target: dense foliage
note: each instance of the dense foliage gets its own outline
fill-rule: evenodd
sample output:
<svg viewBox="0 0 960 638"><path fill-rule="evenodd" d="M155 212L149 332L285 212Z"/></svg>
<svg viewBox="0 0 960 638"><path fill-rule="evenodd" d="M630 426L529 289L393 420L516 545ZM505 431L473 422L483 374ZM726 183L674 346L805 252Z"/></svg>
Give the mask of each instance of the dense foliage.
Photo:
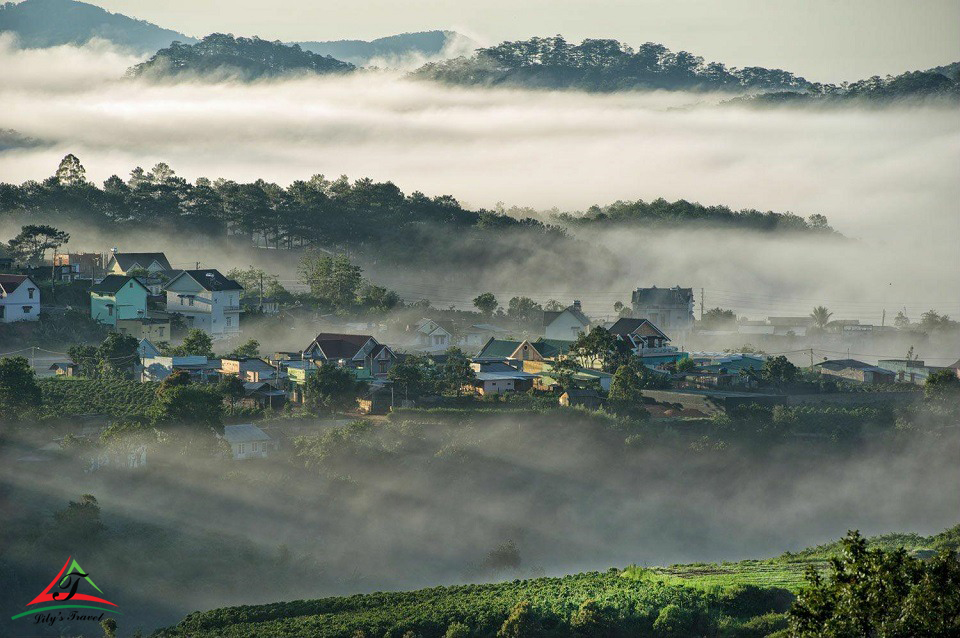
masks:
<svg viewBox="0 0 960 638"><path fill-rule="evenodd" d="M708 90L738 91L753 90L797 90L810 86L809 82L786 71L759 67L729 68L718 62L706 62L703 58L685 51L673 52L661 44L646 43L635 49L613 39L586 39L576 46L559 35L545 38L535 37L525 41L505 42L493 47L478 49L474 56L428 64L415 71L414 76L453 84L522 86L530 88L577 89L592 91L612 91L629 89Z"/></svg>
<svg viewBox="0 0 960 638"><path fill-rule="evenodd" d="M145 413L155 402L157 384L116 379L100 380L75 378L71 379L51 378L38 381L43 396L42 413L53 416L104 414L117 417L127 415Z"/></svg>
<svg viewBox="0 0 960 638"><path fill-rule="evenodd" d="M956 102L960 97L960 80L955 70L951 76L934 70L906 72L900 75L883 77L876 76L855 82L838 85L832 84L814 84L804 92L788 91L769 93L733 100L734 103L752 103L765 105L786 104L833 104L856 100L882 103L905 99L928 98L945 98Z"/></svg>
<svg viewBox="0 0 960 638"><path fill-rule="evenodd" d="M808 577L809 586L802 591L789 613L790 636L798 638L844 638L848 636L867 636L879 638L911 638L960 635L960 560L955 551L945 550L928 561L910 557L903 548L888 552L878 548L869 549L865 538L852 531L843 541L841 554L831 558L829 574L824 575L812 570Z"/></svg>
<svg viewBox="0 0 960 638"><path fill-rule="evenodd" d="M394 183L360 179L352 183L344 176L330 182L322 175L292 182L287 188L260 180L250 183L199 178L192 185L162 162L148 171L135 167L126 181L115 175L107 179L101 188L85 179L83 167L73 156L67 156L54 175L40 182L29 181L19 185L0 183L0 219L43 220L58 224L91 225L113 233L119 230L160 230L168 234L197 233L211 237L246 237L253 244L281 248L330 246L366 249L379 256L400 254L407 260L458 260L493 259L510 253L510 246L491 241L506 233L533 242L564 240L564 230L529 217L522 219L485 210L466 210L451 196L428 197L419 191L406 196ZM408 251L410 244L421 248L417 251Z"/></svg>
<svg viewBox="0 0 960 638"><path fill-rule="evenodd" d="M176 626L157 633L164 637L247 636L251 635L318 636L351 638L361 632L367 636L400 636L408 631L430 638L443 636L454 623L466 625L471 636L664 636L715 633L721 624L729 636L754 636L748 625L755 616L785 611L790 599L780 590L748 586L710 591L625 578L622 571L614 569L604 573L595 572L557 578L543 578L485 585L467 585L426 589L412 592L383 593L222 609L188 615Z"/></svg>
<svg viewBox="0 0 960 638"><path fill-rule="evenodd" d="M763 231L800 231L821 233L827 235L835 234L826 217L816 213L805 219L792 213L763 212L751 209L736 211L722 205L709 206L684 200L672 202L660 198L651 202L637 201L619 201L603 207L593 206L583 213L562 213L557 218L562 225L584 226L611 225L615 224L653 226L720 226Z"/></svg>
<svg viewBox="0 0 960 638"><path fill-rule="evenodd" d="M299 73L323 74L348 72L354 69L353 65L325 56L305 51L298 45L286 45L278 41L272 42L255 37L247 38L214 32L195 44L186 44L176 41L166 48L160 50L148 60L131 68L127 74L134 77L162 78L207 76L232 77L249 80Z"/></svg>

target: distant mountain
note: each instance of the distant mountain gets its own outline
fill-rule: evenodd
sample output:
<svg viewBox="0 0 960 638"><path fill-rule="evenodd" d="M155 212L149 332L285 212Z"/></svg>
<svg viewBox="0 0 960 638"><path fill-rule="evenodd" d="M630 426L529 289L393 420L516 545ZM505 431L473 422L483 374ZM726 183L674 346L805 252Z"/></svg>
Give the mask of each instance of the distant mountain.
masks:
<svg viewBox="0 0 960 638"><path fill-rule="evenodd" d="M231 35L214 33L205 37L199 42L193 45L177 43L159 51L148 60L129 69L128 76L161 79L201 76L250 80L294 74L312 73L319 74L348 72L356 69L353 65L336 59L302 50L298 45L287 45L258 38L236 38Z"/></svg>
<svg viewBox="0 0 960 638"><path fill-rule="evenodd" d="M478 49L473 56L426 64L413 73L414 77L461 85L511 86L529 88L558 89L574 89L598 92L637 89L702 90L738 92L803 90L813 85L805 79L783 70L759 67L729 68L722 63L706 62L703 58L684 51L674 52L659 44L647 43L635 49L612 39L587 39L577 45L568 42L561 36L510 42L504 42L494 47Z"/></svg>
<svg viewBox="0 0 960 638"><path fill-rule="evenodd" d="M168 46L174 41L191 43L197 40L177 32L163 28L148 22L109 12L97 6L71 0L26 0L17 4L7 3L0 6L0 32L12 32L17 36L20 46L27 48L39 48L70 44L81 45L94 38L101 38L137 53L149 53Z"/></svg>
<svg viewBox="0 0 960 638"><path fill-rule="evenodd" d="M419 57L421 62L425 59L436 58L453 49L455 55L471 51L479 45L466 37L456 32L436 30L423 32L398 34L369 41L356 40L322 41L307 41L298 43L304 50L333 57L361 67L374 63L383 66L384 62L399 61L413 57Z"/></svg>

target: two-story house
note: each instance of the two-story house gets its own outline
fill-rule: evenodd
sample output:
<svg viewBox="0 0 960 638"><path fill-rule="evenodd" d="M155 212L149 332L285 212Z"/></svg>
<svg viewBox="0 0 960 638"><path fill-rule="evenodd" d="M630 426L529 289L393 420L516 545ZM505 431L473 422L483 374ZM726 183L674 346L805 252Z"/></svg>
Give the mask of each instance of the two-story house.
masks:
<svg viewBox="0 0 960 638"><path fill-rule="evenodd" d="M316 361L329 361L352 369L365 370L370 377L384 378L396 359L395 353L387 346L380 343L370 335L359 335L328 333L320 333L303 351L304 358Z"/></svg>
<svg viewBox="0 0 960 638"><path fill-rule="evenodd" d="M692 288L682 288L678 286L670 288L659 288L654 286L649 288L638 288L632 294L632 309L635 317L645 317L652 323L673 335L683 342L690 334L694 326L694 296Z"/></svg>
<svg viewBox="0 0 960 638"><path fill-rule="evenodd" d="M543 313L544 335L547 339L575 341L581 333L588 333L591 321L583 314L580 300L575 300L572 305L561 311L547 311Z"/></svg>
<svg viewBox="0 0 960 638"><path fill-rule="evenodd" d="M166 294L167 312L180 314L185 318L188 328L198 328L216 338L231 336L240 333L240 298L244 289L239 283L226 277L216 269L184 270L171 279L163 288Z"/></svg>
<svg viewBox="0 0 960 638"><path fill-rule="evenodd" d="M128 276L111 274L107 276L100 282L92 286L90 290L91 308L91 317L98 322L116 327L118 320L133 320L144 319L147 314L147 298L149 291L137 278Z"/></svg>
<svg viewBox="0 0 960 638"><path fill-rule="evenodd" d="M647 319L628 318L621 318L609 328L609 332L614 336L628 343L633 353L641 359L644 365L651 367L673 362L687 357L686 352L680 352L678 348L668 345L670 338L659 328Z"/></svg>
<svg viewBox="0 0 960 638"><path fill-rule="evenodd" d="M40 290L36 283L28 276L24 275L0 274L0 322L5 323L20 321L37 321L40 313Z"/></svg>

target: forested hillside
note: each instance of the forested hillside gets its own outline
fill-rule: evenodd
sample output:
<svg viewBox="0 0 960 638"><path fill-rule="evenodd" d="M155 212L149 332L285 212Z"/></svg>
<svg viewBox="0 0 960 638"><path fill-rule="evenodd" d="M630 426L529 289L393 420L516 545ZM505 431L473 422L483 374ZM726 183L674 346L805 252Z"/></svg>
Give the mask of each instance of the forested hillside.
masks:
<svg viewBox="0 0 960 638"><path fill-rule="evenodd" d="M26 0L19 3L9 2L0 6L0 31L15 33L20 46L27 48L49 47L67 44L81 45L94 38L105 39L118 46L140 53L148 53L169 45L174 41L193 43L195 39L172 30L166 29L145 21L110 12L91 4L69 0Z"/></svg>
<svg viewBox="0 0 960 638"><path fill-rule="evenodd" d="M558 218L559 225L541 222L532 210L518 209L502 212L466 209L451 195L430 197L418 191L406 195L395 184L363 178L351 182L345 175L331 181L320 175L292 182L287 188L260 180L249 183L201 178L192 183L176 175L171 167L161 163L148 170L134 168L127 179L112 175L100 187L87 180L84 166L72 154L64 159L55 176L18 185L0 183L0 218L63 225L80 224L109 231L160 229L172 233L198 233L210 237L248 238L252 244L280 248L320 247L375 252L380 258L397 257L405 261L429 263L492 261L514 252L517 242L526 242L527 248L541 246L558 261L564 261L557 249L565 242L574 241L563 227L611 221L643 221L681 228L688 224L725 226L736 229L814 232L830 231L825 217L815 215L808 223L796 215L753 211L735 213L724 207L707 207L686 202L619 203L603 208L595 207L584 216L568 215ZM411 244L420 247L417 251L405 250Z"/></svg>
<svg viewBox="0 0 960 638"><path fill-rule="evenodd" d="M801 90L812 86L810 82L787 71L760 67L730 68L719 62L707 62L701 57L685 51L675 52L660 44L646 43L636 49L613 39L587 39L577 45L568 42L560 35L546 38L535 37L525 41L505 42L493 47L478 49L475 56L428 64L416 71L414 77L461 85L499 85L551 89L577 89L591 91L613 91L631 89L653 89L745 92L775 90Z"/></svg>
<svg viewBox="0 0 960 638"><path fill-rule="evenodd" d="M960 100L960 82L954 69L952 77L949 73L949 67L941 67L945 72L936 70L908 72L897 76L888 76L884 78L877 76L847 84L817 84L802 92L792 91L763 93L753 96L733 99L730 103L748 103L764 105L789 104L837 104L854 101L876 103L886 103L902 100L931 99L944 99L954 101Z"/></svg>
<svg viewBox="0 0 960 638"><path fill-rule="evenodd" d="M333 58L305 51L298 45L290 45L253 38L236 37L228 34L213 33L195 44L173 43L168 47L160 50L148 60L131 68L127 74L133 77L146 77L155 79L200 76L221 78L226 77L249 80L303 73L319 74L348 72L354 69L353 65Z"/></svg>

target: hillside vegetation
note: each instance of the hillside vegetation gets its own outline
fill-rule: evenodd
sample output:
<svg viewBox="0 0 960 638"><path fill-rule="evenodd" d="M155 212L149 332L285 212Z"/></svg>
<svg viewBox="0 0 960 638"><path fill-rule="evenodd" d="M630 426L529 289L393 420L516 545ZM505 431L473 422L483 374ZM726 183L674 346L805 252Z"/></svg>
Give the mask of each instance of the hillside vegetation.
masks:
<svg viewBox="0 0 960 638"><path fill-rule="evenodd" d="M346 638L412 635L430 638L445 636L711 636L744 637L765 636L788 627L787 612L795 595L780 585L787 574L787 582L793 591L801 589L801 575L807 568L825 572L825 561L781 559L718 565L702 564L648 569L632 567L553 578L540 578L500 583L429 588L416 591L359 595L219 609L190 614L175 626L156 633L157 638L237 637L259 635ZM905 549L914 550L939 542L935 539L958 536L960 525L936 536L897 535ZM824 557L841 557L845 545L838 541ZM886 547L889 536L867 543ZM727 578L709 578L723 571Z"/></svg>
<svg viewBox="0 0 960 638"><path fill-rule="evenodd" d="M193 77L234 78L244 80L251 80L297 74L320 74L349 72L356 68L351 64L303 50L298 44L290 45L253 38L236 37L226 34L215 33L205 37L196 44L173 43L168 47L160 50L148 60L131 68L127 75L134 77L146 77L155 79Z"/></svg>
<svg viewBox="0 0 960 638"><path fill-rule="evenodd" d="M26 0L19 3L10 2L0 5L0 31L14 33L19 45L26 48L38 48L65 45L82 45L95 38L102 39L137 53L148 53L169 45L174 41L192 43L196 40L178 32L160 27L152 23L109 12L95 5L71 0Z"/></svg>

